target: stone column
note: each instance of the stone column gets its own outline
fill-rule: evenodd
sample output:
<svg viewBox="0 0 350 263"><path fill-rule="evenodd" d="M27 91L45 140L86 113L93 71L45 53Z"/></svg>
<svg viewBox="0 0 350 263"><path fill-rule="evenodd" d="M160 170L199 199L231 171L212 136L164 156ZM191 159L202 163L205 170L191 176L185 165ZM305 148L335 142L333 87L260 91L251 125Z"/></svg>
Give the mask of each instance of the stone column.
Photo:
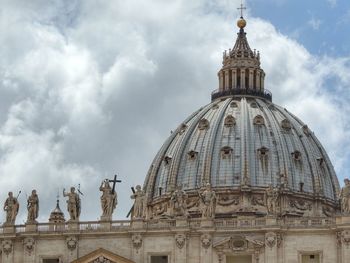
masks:
<svg viewBox="0 0 350 263"><path fill-rule="evenodd" d="M175 245L174 246L175 263L186 263L187 261L187 237L185 233L177 233L176 235L175 233L174 241Z"/></svg>
<svg viewBox="0 0 350 263"><path fill-rule="evenodd" d="M336 233L337 237L337 241L339 250L340 253L338 255L340 256L340 260L338 260L339 262L344 263L348 263L348 261L350 258L350 230L344 230Z"/></svg>
<svg viewBox="0 0 350 263"><path fill-rule="evenodd" d="M75 235L71 235L66 237L66 258L68 262L72 262L72 261L77 259L78 257L78 239Z"/></svg>
<svg viewBox="0 0 350 263"><path fill-rule="evenodd" d="M241 70L241 87L240 88L244 90L245 90L245 70L243 67Z"/></svg>
<svg viewBox="0 0 350 263"><path fill-rule="evenodd" d="M23 263L35 263L35 256L36 240L32 237L26 237L23 241Z"/></svg>
<svg viewBox="0 0 350 263"><path fill-rule="evenodd" d="M263 72L261 75L261 89L263 92L264 88L264 83L265 75Z"/></svg>
<svg viewBox="0 0 350 263"><path fill-rule="evenodd" d="M260 70L257 70L256 77L256 81L255 86L256 84L256 89L260 91L261 89L261 81Z"/></svg>
<svg viewBox="0 0 350 263"><path fill-rule="evenodd" d="M272 232L269 232L265 234L265 262L272 263L278 263L277 258L278 260L278 247L277 242L278 244L278 239L276 233Z"/></svg>
<svg viewBox="0 0 350 263"><path fill-rule="evenodd" d="M139 233L135 233L131 235L132 249L132 260L137 263L143 263L143 238L141 234Z"/></svg>
<svg viewBox="0 0 350 263"><path fill-rule="evenodd" d="M225 70L224 72L225 78L225 84L223 85L225 85L224 89L227 90L229 89L229 70Z"/></svg>
<svg viewBox="0 0 350 263"><path fill-rule="evenodd" d="M222 91L224 89L223 84L223 71L222 70L218 73L219 83L219 90Z"/></svg>
<svg viewBox="0 0 350 263"><path fill-rule="evenodd" d="M237 71L238 70L234 69L232 71L232 89L236 89L237 87Z"/></svg>
<svg viewBox="0 0 350 263"><path fill-rule="evenodd" d="M211 234L207 233L201 235L200 240L201 244L200 249L200 258L199 262L204 263L212 263L212 259L213 257L212 252L213 254L212 247L212 238Z"/></svg>
<svg viewBox="0 0 350 263"><path fill-rule="evenodd" d="M254 69L250 68L249 71L249 89L251 89L251 91L254 87Z"/></svg>
<svg viewBox="0 0 350 263"><path fill-rule="evenodd" d="M12 240L10 239L6 239L1 242L2 249L2 263L14 263L14 244Z"/></svg>

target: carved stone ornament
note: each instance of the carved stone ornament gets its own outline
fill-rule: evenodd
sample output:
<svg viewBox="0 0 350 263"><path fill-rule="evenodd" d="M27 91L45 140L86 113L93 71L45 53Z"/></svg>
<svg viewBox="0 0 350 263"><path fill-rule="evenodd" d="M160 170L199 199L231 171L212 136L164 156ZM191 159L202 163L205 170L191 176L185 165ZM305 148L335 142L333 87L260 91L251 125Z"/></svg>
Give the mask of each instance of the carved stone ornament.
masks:
<svg viewBox="0 0 350 263"><path fill-rule="evenodd" d="M201 241L203 248L207 249L211 246L212 242L212 240L211 235L207 234L203 234L201 237Z"/></svg>
<svg viewBox="0 0 350 263"><path fill-rule="evenodd" d="M112 263L110 260L102 256L99 256L98 258L91 262L94 263Z"/></svg>
<svg viewBox="0 0 350 263"><path fill-rule="evenodd" d="M13 242L10 240L3 240L2 243L2 248L3 254L4 252L7 256L11 253L12 253L13 246Z"/></svg>
<svg viewBox="0 0 350 263"><path fill-rule="evenodd" d="M31 237L28 237L23 240L23 244L25 251L26 251L30 254L34 251L35 245L35 239Z"/></svg>
<svg viewBox="0 0 350 263"><path fill-rule="evenodd" d="M272 249L276 244L277 238L276 234L272 232L268 232L267 234L266 232L265 239L266 246L270 247Z"/></svg>
<svg viewBox="0 0 350 263"><path fill-rule="evenodd" d="M340 231L336 233L337 240L338 246L341 246L343 244L347 246L347 248L350 244L350 231L348 230L347 230L340 232Z"/></svg>
<svg viewBox="0 0 350 263"><path fill-rule="evenodd" d="M139 234L134 234L131 239L133 244L134 248L139 249L142 245L142 236Z"/></svg>
<svg viewBox="0 0 350 263"><path fill-rule="evenodd" d="M183 248L186 242L186 236L183 234L176 234L175 237L175 242L178 248L181 249Z"/></svg>
<svg viewBox="0 0 350 263"><path fill-rule="evenodd" d="M72 236L71 237L67 237L66 241L67 247L70 251L71 249L71 251L76 249L78 241L76 237Z"/></svg>

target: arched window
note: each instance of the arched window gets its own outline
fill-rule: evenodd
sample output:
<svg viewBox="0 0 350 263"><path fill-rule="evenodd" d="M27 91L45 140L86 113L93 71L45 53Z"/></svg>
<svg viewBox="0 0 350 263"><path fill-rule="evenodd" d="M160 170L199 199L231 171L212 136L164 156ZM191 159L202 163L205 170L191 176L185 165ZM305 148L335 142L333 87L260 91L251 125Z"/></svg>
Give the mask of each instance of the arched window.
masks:
<svg viewBox="0 0 350 263"><path fill-rule="evenodd" d="M204 130L209 128L209 121L206 119L204 118L200 120L198 126L199 130Z"/></svg>
<svg viewBox="0 0 350 263"><path fill-rule="evenodd" d="M229 159L231 157L233 150L231 147L227 146L226 146L222 148L221 151L221 155L222 159Z"/></svg>
<svg viewBox="0 0 350 263"><path fill-rule="evenodd" d="M188 157L188 159L192 161L196 160L197 156L198 156L198 152L197 152L193 150L192 150L187 153Z"/></svg>
<svg viewBox="0 0 350 263"><path fill-rule="evenodd" d="M286 119L285 119L281 121L281 125L282 129L287 130L287 131L291 130L292 127L290 121Z"/></svg>
<svg viewBox="0 0 350 263"><path fill-rule="evenodd" d="M232 115L229 115L225 117L224 124L226 127L231 127L235 125L236 124L236 120L235 119Z"/></svg>
<svg viewBox="0 0 350 263"><path fill-rule="evenodd" d="M254 118L253 123L255 125L264 125L265 123L264 118L260 115L258 115Z"/></svg>
<svg viewBox="0 0 350 263"><path fill-rule="evenodd" d="M301 161L302 157L301 152L300 152L296 150L297 151L292 152L291 154L294 160L297 161Z"/></svg>

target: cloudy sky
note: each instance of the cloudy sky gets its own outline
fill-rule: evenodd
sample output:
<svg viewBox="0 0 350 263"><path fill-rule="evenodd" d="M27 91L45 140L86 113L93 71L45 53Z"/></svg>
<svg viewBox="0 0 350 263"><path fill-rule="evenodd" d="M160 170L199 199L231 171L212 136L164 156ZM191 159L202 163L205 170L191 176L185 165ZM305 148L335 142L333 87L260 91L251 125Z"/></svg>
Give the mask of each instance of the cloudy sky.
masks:
<svg viewBox="0 0 350 263"><path fill-rule="evenodd" d="M131 205L131 186L142 183L153 157L172 130L193 111L210 102L210 92L218 87L216 74L221 65L222 51L232 47L236 37L239 0L130 0L126 1L116 0L0 0L0 187L0 203L5 200L7 191L22 192L19 198L21 205L17 223L23 223L26 217L26 194L36 188L40 198L40 222L46 222L54 206L57 192L81 183L82 199L82 220L96 220L101 215L98 188L101 181L117 173L124 182L118 186L119 203L114 219L124 219ZM248 37L251 47L261 51L262 66L267 74L266 87L273 92L275 103L284 106L303 120L315 133L328 151L340 180L350 175L350 90L350 4L348 0L248 0L246 13ZM64 200L61 196L61 207L68 217ZM0 222L6 217L2 211Z"/></svg>

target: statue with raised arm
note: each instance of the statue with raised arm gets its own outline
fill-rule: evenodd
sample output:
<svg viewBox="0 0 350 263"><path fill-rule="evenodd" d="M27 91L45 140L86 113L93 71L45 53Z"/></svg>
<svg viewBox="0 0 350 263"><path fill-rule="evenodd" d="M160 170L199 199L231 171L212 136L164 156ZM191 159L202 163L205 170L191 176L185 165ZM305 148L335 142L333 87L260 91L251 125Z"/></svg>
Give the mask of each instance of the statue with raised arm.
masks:
<svg viewBox="0 0 350 263"><path fill-rule="evenodd" d="M9 192L8 194L8 198L6 200L4 204L4 211L6 211L6 219L5 224L9 225L13 225L15 223L16 217L18 213L19 209L19 204L17 198L13 196L13 192Z"/></svg>
<svg viewBox="0 0 350 263"><path fill-rule="evenodd" d="M139 184L136 187L136 191L131 195L131 199L134 199L133 214L133 218L135 219L139 219L144 217L144 212L145 206L144 208L145 196L144 192Z"/></svg>
<svg viewBox="0 0 350 263"><path fill-rule="evenodd" d="M100 197L101 203L102 213L101 220L110 220L112 219L112 215L117 204L117 194L111 187L108 179L106 179L102 181L102 182L99 189L102 193L102 196Z"/></svg>
<svg viewBox="0 0 350 263"><path fill-rule="evenodd" d="M36 190L32 190L32 194L28 197L27 202L27 211L28 209L27 223L37 223L36 220L38 216L39 210L39 199Z"/></svg>
<svg viewBox="0 0 350 263"><path fill-rule="evenodd" d="M345 185L344 186L341 190L340 195L341 211L343 213L350 213L350 181L347 177L344 181Z"/></svg>
<svg viewBox="0 0 350 263"><path fill-rule="evenodd" d="M75 192L75 187L71 187L70 190L70 192L66 193L65 189L63 189L63 195L64 197L68 197L67 204L67 209L69 213L70 217L70 220L68 221L79 221L79 218L81 210L81 201L78 193Z"/></svg>
<svg viewBox="0 0 350 263"><path fill-rule="evenodd" d="M214 191L212 189L210 184L208 183L203 191L199 193L200 199L202 206L202 218L211 219L215 217L216 199L216 195Z"/></svg>

